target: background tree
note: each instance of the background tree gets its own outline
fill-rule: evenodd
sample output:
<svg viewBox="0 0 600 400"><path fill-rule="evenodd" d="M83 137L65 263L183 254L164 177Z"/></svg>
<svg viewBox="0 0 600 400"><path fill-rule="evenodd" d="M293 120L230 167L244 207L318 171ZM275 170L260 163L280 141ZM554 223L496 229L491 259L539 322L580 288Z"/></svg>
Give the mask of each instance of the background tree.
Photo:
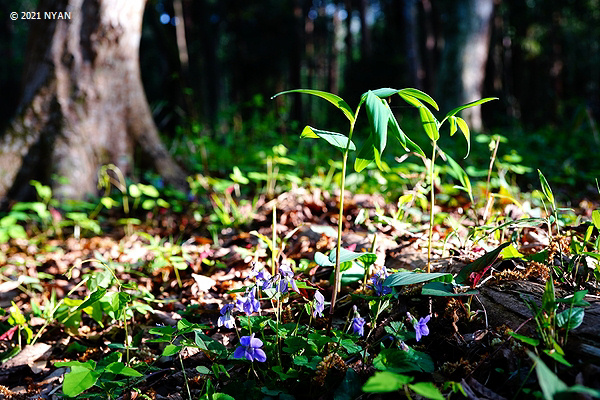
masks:
<svg viewBox="0 0 600 400"><path fill-rule="evenodd" d="M60 197L79 198L96 191L96 176L99 166L112 162L127 174L132 173L134 153L138 148L168 182L182 187L185 182L185 173L172 159L160 140L142 86L138 54L145 0L40 0L38 12L70 12L70 19L44 19L32 22L23 78L23 92L16 116L0 139L0 196L24 197L29 189L29 180L33 178L52 183ZM57 177L66 177L66 182L58 185Z"/></svg>

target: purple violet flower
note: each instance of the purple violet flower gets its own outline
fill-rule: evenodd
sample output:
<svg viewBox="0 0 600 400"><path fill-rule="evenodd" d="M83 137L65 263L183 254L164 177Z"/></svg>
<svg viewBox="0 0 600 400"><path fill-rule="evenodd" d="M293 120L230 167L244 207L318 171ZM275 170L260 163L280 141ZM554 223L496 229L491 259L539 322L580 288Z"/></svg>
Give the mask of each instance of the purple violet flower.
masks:
<svg viewBox="0 0 600 400"><path fill-rule="evenodd" d="M253 268L250 273L250 277L255 277L256 284L263 290L266 290L272 287L272 276L269 272L263 265L262 263L255 263Z"/></svg>
<svg viewBox="0 0 600 400"><path fill-rule="evenodd" d="M256 298L256 285L251 290L247 292L246 296L241 297L236 301L236 305L239 310L249 315L260 310L260 302Z"/></svg>
<svg viewBox="0 0 600 400"><path fill-rule="evenodd" d="M318 290L315 292L314 299L314 306L313 317L323 317L324 305L324 297Z"/></svg>
<svg viewBox="0 0 600 400"><path fill-rule="evenodd" d="M217 323L219 327L223 326L228 329L230 329L234 328L235 323L234 319L231 314L232 309L234 308L234 304L226 304L221 308L220 312L220 316Z"/></svg>
<svg viewBox="0 0 600 400"><path fill-rule="evenodd" d="M279 282L277 286L277 290L282 294L287 293L288 289L288 285L291 285L293 291L299 292L295 280L293 279L294 275L293 271L288 264L283 264L279 267L280 277Z"/></svg>
<svg viewBox="0 0 600 400"><path fill-rule="evenodd" d="M383 286L383 282L384 282L388 275L385 265L381 270L376 273L371 279L376 296L381 296L386 295L392 293L392 288L385 286Z"/></svg>
<svg viewBox="0 0 600 400"><path fill-rule="evenodd" d="M365 319L361 317L357 310L357 306L353 306L355 315L352 321L352 328L354 333L360 335L358 336L362 336L364 335L364 331Z"/></svg>
<svg viewBox="0 0 600 400"><path fill-rule="evenodd" d="M432 316L428 315L427 316L423 318L423 317L418 320L418 321L413 316L412 321L416 335L416 340L419 341L423 337L421 336L425 336L429 335L429 329L426 324L428 323L431 317Z"/></svg>
<svg viewBox="0 0 600 400"><path fill-rule="evenodd" d="M237 347L233 355L234 358L244 358L251 361L265 362L267 358L265 352L259 348L263 346L263 342L259 339L254 337L254 333L249 336L243 336L240 340L240 345L242 346Z"/></svg>

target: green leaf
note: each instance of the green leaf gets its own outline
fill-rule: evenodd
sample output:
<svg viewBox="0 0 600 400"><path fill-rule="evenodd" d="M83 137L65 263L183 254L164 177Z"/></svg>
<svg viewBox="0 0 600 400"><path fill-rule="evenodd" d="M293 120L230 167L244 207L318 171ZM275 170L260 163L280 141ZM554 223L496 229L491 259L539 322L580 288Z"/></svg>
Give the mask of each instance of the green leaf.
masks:
<svg viewBox="0 0 600 400"><path fill-rule="evenodd" d="M451 169L450 174L461 182L462 187L458 188L465 190L469 196L472 203L473 201L472 188L469 177L462 167L456 162L453 158L446 154L444 154Z"/></svg>
<svg viewBox="0 0 600 400"><path fill-rule="evenodd" d="M371 263L371 264L375 261L377 257L375 253L359 252L354 252L346 249L342 247L340 250L340 263L342 263L359 259L366 263ZM335 265L336 261L336 251L335 249L330 252L329 257L330 262Z"/></svg>
<svg viewBox="0 0 600 400"><path fill-rule="evenodd" d="M410 348L406 351L398 348L393 348L391 349L383 349L375 358L372 365L379 370L384 370L397 373L414 372L418 372L433 373L434 369L434 362L428 354L414 350ZM411 338L415 337L414 332L411 332Z"/></svg>
<svg viewBox="0 0 600 400"><path fill-rule="evenodd" d="M361 380L359 376L353 368L348 368L344 378L336 390L334 396L334 400L353 400L359 397L361 393Z"/></svg>
<svg viewBox="0 0 600 400"><path fill-rule="evenodd" d="M387 137L387 132L390 110L381 99L368 90L366 98L365 105L373 139L373 143L375 148L378 152L380 156L386 147Z"/></svg>
<svg viewBox="0 0 600 400"><path fill-rule="evenodd" d="M558 327L563 328L569 331L576 328L580 326L583 321L584 317L584 309L580 308L572 308L565 310L556 315L556 320Z"/></svg>
<svg viewBox="0 0 600 400"><path fill-rule="evenodd" d="M411 88L405 88L407 89L402 89L398 91L399 95L406 100L406 97L410 97L414 98L419 99L431 105L435 110L439 110L437 103L427 94L417 89Z"/></svg>
<svg viewBox="0 0 600 400"><path fill-rule="evenodd" d="M450 111L446 114L445 119L455 115L459 112L467 108L473 107L493 100L497 100L499 98L493 97L489 98L485 98L468 103L458 107Z"/></svg>
<svg viewBox="0 0 600 400"><path fill-rule="evenodd" d="M469 277L472 272L478 272L484 269L492 264L498 257L501 251L506 247L510 245L510 242L505 242L492 251L485 254L476 260L464 266L456 277L454 282L461 284L467 281Z"/></svg>
<svg viewBox="0 0 600 400"><path fill-rule="evenodd" d="M431 140L435 142L439 139L439 129L437 121L429 109L423 106L419 108L419 112L422 125L426 133Z"/></svg>
<svg viewBox="0 0 600 400"><path fill-rule="evenodd" d="M328 257L324 254L320 252L316 252L314 256L314 261L320 266L335 266L335 264L330 261Z"/></svg>
<svg viewBox="0 0 600 400"><path fill-rule="evenodd" d="M159 193L157 189L153 186L152 185L138 184L139 189L140 189L143 194L149 197L158 198L160 194Z"/></svg>
<svg viewBox="0 0 600 400"><path fill-rule="evenodd" d="M301 138L320 138L326 141L333 146L341 150L341 151L345 151L348 144L348 138L344 135L340 133L321 130L307 126L306 126L301 134ZM350 141L349 148L350 152L356 150L356 147L352 141Z"/></svg>
<svg viewBox="0 0 600 400"><path fill-rule="evenodd" d="M600 210L594 210L592 213L592 220L595 227L600 230Z"/></svg>
<svg viewBox="0 0 600 400"><path fill-rule="evenodd" d="M414 378L409 376L398 374L386 371L381 372L377 372L371 377L366 382L362 389L364 392L371 393L380 393L393 392L402 389L407 384L413 381Z"/></svg>
<svg viewBox="0 0 600 400"><path fill-rule="evenodd" d="M131 184L129 187L129 193L131 197L136 198L140 197L142 193L139 188L136 184Z"/></svg>
<svg viewBox="0 0 600 400"><path fill-rule="evenodd" d="M501 255L503 259L521 258L525 256L522 254L511 244L511 245L503 249L501 253L499 254Z"/></svg>
<svg viewBox="0 0 600 400"><path fill-rule="evenodd" d="M463 292L454 292L455 285L451 283L441 282L429 282L422 287L421 294L427 296L448 296L452 297L465 296L469 296L474 295L479 293L478 290L470 290Z"/></svg>
<svg viewBox="0 0 600 400"><path fill-rule="evenodd" d="M540 182L542 189L542 191L545 196L552 205L554 209L556 208L553 193L545 177L539 169L538 170L538 171Z"/></svg>
<svg viewBox="0 0 600 400"><path fill-rule="evenodd" d="M457 129L457 117L456 117L453 116L449 118L450 124L450 136L452 136L456 133Z"/></svg>
<svg viewBox="0 0 600 400"><path fill-rule="evenodd" d="M540 341L537 339L533 338L510 331L509 335L518 340L524 343L534 346L534 347L539 345Z"/></svg>
<svg viewBox="0 0 600 400"><path fill-rule="evenodd" d="M400 126L386 101L382 104L384 104L388 110L389 116L388 127L393 135L394 135L406 151L409 151L407 147L407 138Z"/></svg>
<svg viewBox="0 0 600 400"><path fill-rule="evenodd" d="M563 354L561 354L557 351L553 349L552 350L544 349L543 351L550 357L556 361L568 367L574 367L571 363L567 361Z"/></svg>
<svg viewBox="0 0 600 400"><path fill-rule="evenodd" d="M131 377L139 377L144 375L134 369L126 366L124 363L119 361L120 362L114 362L108 365L105 369L105 371L111 372L115 374L118 374Z"/></svg>
<svg viewBox="0 0 600 400"><path fill-rule="evenodd" d="M196 369L197 372L203 375L212 375L213 373L214 372L205 366L201 365L202 366L197 366Z"/></svg>
<svg viewBox="0 0 600 400"><path fill-rule="evenodd" d="M355 120L353 111L347 103L340 97L334 94L327 92L315 90L307 89L297 89L281 92L273 96L272 99L278 96L283 94L294 93L303 93L312 95L320 97L328 101L342 111L352 124Z"/></svg>
<svg viewBox="0 0 600 400"><path fill-rule="evenodd" d="M376 150L374 146L373 140L373 136L371 133L368 138L364 143L355 160L354 166L355 172L361 172L365 168L372 162L375 160L375 156Z"/></svg>
<svg viewBox="0 0 600 400"><path fill-rule="evenodd" d="M452 274L448 273L420 273L408 271L404 272L399 272L391 275L386 278L383 285L389 287L401 286L415 284L426 282L436 279L446 282L452 282Z"/></svg>
<svg viewBox="0 0 600 400"><path fill-rule="evenodd" d="M220 342L201 332L201 330L194 330L195 338L194 340L196 345L201 349L218 355L222 355L226 353L226 349L224 345Z"/></svg>
<svg viewBox="0 0 600 400"><path fill-rule="evenodd" d="M467 153L464 158L467 158L470 152L470 133L469 128L465 120L459 117L455 117L458 125L466 140L467 144Z"/></svg>
<svg viewBox="0 0 600 400"><path fill-rule="evenodd" d="M407 147L412 148L412 150L418 154L422 155L421 156L426 158L426 156L422 149L413 141L408 137L406 137L407 143Z"/></svg>
<svg viewBox="0 0 600 400"><path fill-rule="evenodd" d="M100 300L105 294L107 290L108 289L100 288L90 294L83 303L82 303L77 307L76 311L81 310L90 306Z"/></svg>
<svg viewBox="0 0 600 400"><path fill-rule="evenodd" d="M370 91L362 94L361 99L364 101L366 98L368 93L371 92L380 98L386 98L391 96L399 92L399 90L390 88L381 88L379 89L372 90Z"/></svg>
<svg viewBox="0 0 600 400"><path fill-rule="evenodd" d="M63 392L66 396L73 397L77 396L86 390L94 386L101 373L81 365L72 365L69 373L65 374L63 385Z"/></svg>
<svg viewBox="0 0 600 400"><path fill-rule="evenodd" d="M573 306L574 307L586 307L590 306L590 303L584 300L588 292L587 290L582 290L580 291L576 291L573 295L566 297L562 299L557 299L556 302L559 303L565 303Z"/></svg>
<svg viewBox="0 0 600 400"><path fill-rule="evenodd" d="M429 382L420 382L415 384L408 384L409 388L419 395L424 397L428 399L439 400L445 400L445 398L439 390L435 387L433 383Z"/></svg>
<svg viewBox="0 0 600 400"><path fill-rule="evenodd" d="M179 346L172 344L168 344L164 349L162 355L163 356L170 356L178 353L183 347L184 346Z"/></svg>
<svg viewBox="0 0 600 400"><path fill-rule="evenodd" d="M568 390L568 386L544 364L544 362L533 353L529 351L526 351L530 358L534 361L535 365L536 373L543 395L546 400L553 400L557 394Z"/></svg>

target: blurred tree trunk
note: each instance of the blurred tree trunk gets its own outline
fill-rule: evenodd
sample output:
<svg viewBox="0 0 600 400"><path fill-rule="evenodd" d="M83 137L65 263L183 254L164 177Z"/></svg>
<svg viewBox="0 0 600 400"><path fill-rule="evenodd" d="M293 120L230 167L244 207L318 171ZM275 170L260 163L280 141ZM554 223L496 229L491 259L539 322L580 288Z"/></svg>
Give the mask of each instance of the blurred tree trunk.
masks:
<svg viewBox="0 0 600 400"><path fill-rule="evenodd" d="M437 84L439 89L439 98L444 112L461 104L479 99L482 95L487 60L489 52L491 25L494 6L493 0L458 0L445 5L451 9L441 11L446 17L444 21L445 36L445 45L442 56L442 64ZM462 115L474 130L482 130L481 107L475 107L464 111Z"/></svg>
<svg viewBox="0 0 600 400"><path fill-rule="evenodd" d="M145 0L41 0L37 11L70 12L70 19L32 21L24 77L23 95L15 118L0 139L0 197L22 198L30 194L29 179L36 179L51 183L60 198L82 198L87 194L96 193L97 170L102 164L115 163L125 174L132 173L134 148L138 146L168 183L184 188L185 172L174 162L160 140L142 86L138 54ZM60 182L53 176L66 178L66 182Z"/></svg>
<svg viewBox="0 0 600 400"><path fill-rule="evenodd" d="M424 72L419 48L418 27L418 19L417 0L404 0L402 6L402 11L407 64L409 77L411 86L418 89L423 89L423 84Z"/></svg>

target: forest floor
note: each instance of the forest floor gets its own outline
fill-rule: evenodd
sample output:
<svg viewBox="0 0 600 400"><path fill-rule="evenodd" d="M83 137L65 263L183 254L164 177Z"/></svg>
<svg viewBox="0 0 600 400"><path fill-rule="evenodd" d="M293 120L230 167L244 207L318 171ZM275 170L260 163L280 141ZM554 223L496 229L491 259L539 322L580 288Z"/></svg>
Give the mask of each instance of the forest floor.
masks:
<svg viewBox="0 0 600 400"><path fill-rule="evenodd" d="M600 392L600 303L598 295L597 231L590 222L557 230L504 204L495 210L514 222L494 231L483 226L483 216L466 205L435 209L459 224L440 223L434 227L431 272L440 275L427 275L428 222L413 226L393 217L398 211L377 195L347 195L342 246L353 253L376 253L366 264L360 256L349 262L333 315L328 314L333 288L330 278L334 267L325 262L315 263L315 253L335 252L338 218L338 199L320 191L299 189L283 193L270 202L261 197L253 208L238 210L248 220L243 226L223 228L215 238L199 227L210 220L195 221L190 212L175 213L164 209L140 214L141 224L117 225L117 213L102 222L103 234L86 236L71 228L47 237L37 231L37 239L13 239L1 245L0 320L0 399L58 399L68 394L82 398L207 399L249 398L286 399L466 398L477 399L549 398L561 392L589 399ZM260 310L243 313L260 265L272 270L273 206L276 205L276 266L293 265L294 279L286 281L282 268L275 284L285 282L286 290L256 290ZM402 285L390 277L403 272L423 272L425 279ZM315 313L317 289L325 297L323 317ZM437 280L442 289L424 296L423 288ZM387 269L389 288L377 285L383 266ZM592 216L592 207L575 210L588 221ZM234 317L235 329L218 325L230 316ZM238 358L240 347L251 353L251 361ZM263 343L251 342L239 337L256 335ZM356 325L359 313L365 322L362 332ZM238 308L228 310L226 305L237 303ZM267 360L261 360L261 345Z"/></svg>

